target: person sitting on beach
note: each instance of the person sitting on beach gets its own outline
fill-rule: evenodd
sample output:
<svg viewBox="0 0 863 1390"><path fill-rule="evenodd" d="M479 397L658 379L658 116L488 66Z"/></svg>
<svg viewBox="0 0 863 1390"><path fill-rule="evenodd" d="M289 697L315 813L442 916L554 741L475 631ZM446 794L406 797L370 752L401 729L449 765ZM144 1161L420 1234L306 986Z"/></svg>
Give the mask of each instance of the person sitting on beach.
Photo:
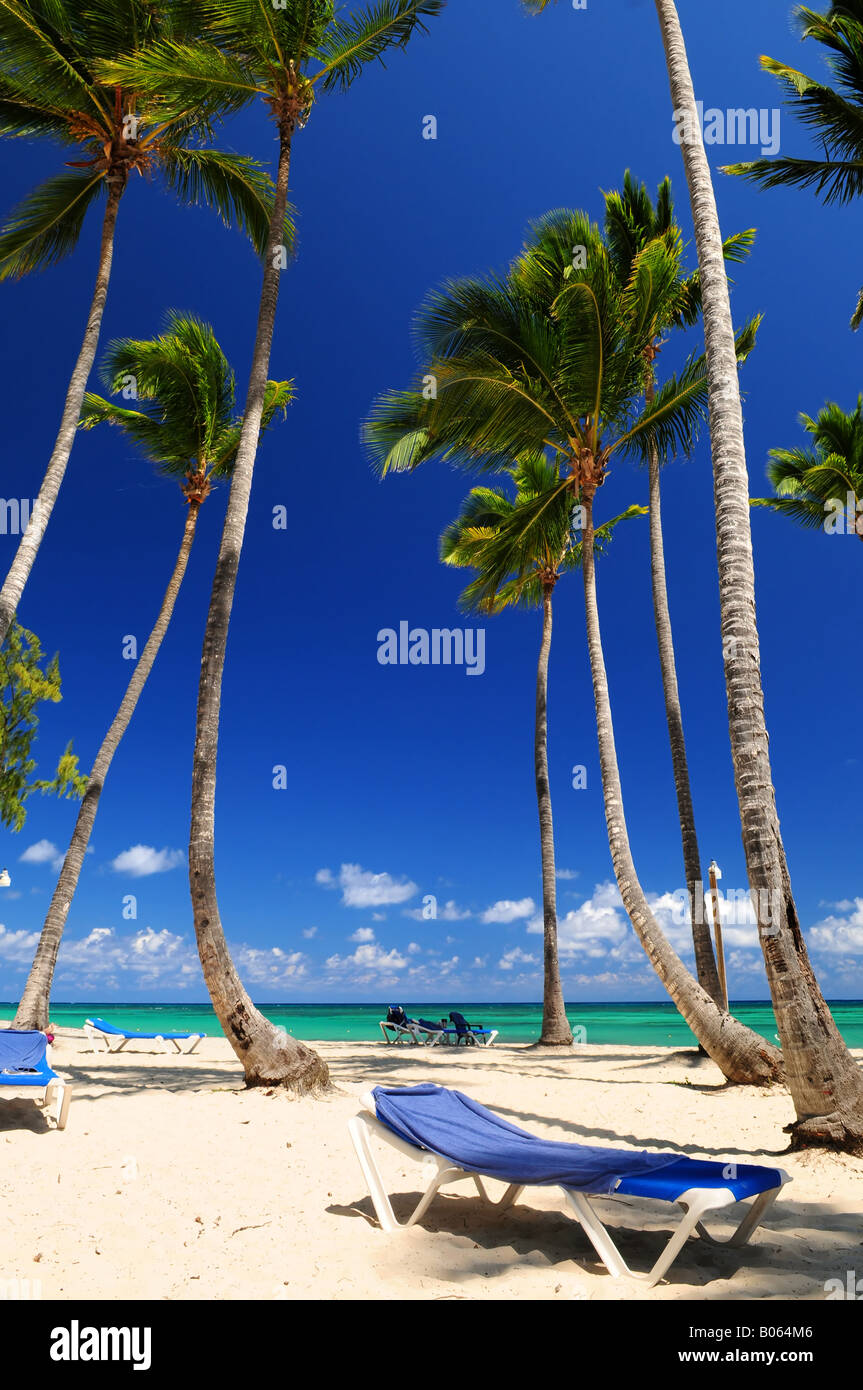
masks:
<svg viewBox="0 0 863 1390"><path fill-rule="evenodd" d="M386 1022L395 1024L404 1027L408 1026L409 1021L402 1006L388 1006Z"/></svg>

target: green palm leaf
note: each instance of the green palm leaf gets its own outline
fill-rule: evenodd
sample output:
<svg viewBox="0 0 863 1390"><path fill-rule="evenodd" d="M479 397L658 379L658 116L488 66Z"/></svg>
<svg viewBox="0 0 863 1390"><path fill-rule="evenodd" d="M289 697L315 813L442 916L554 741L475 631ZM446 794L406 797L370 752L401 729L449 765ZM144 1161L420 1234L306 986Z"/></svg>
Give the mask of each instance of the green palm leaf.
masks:
<svg viewBox="0 0 863 1390"><path fill-rule="evenodd" d="M154 340L117 339L108 346L102 368L102 376L111 392L132 394L136 406L126 407L93 393L86 393L79 426L89 430L104 422L118 426L165 475L179 475L202 468L211 475L226 476L231 472L240 440L242 421L235 413L235 378L210 325L194 316L171 311L167 318L166 331ZM268 427L278 411L284 413L293 393L292 382L267 382L261 429Z"/></svg>
<svg viewBox="0 0 863 1390"><path fill-rule="evenodd" d="M325 91L347 89L369 62L382 61L386 51L393 48L404 48L416 32L427 32L426 20L442 12L446 0L380 0L366 11L346 18L336 17L328 27L316 53L323 69L312 79Z"/></svg>
<svg viewBox="0 0 863 1390"><path fill-rule="evenodd" d="M106 190L104 174L64 172L43 182L13 210L8 221L0 232L0 279L19 278L33 271L53 264L71 251L77 242L86 213L95 199Z"/></svg>
<svg viewBox="0 0 863 1390"><path fill-rule="evenodd" d="M248 235L260 257L267 251L273 200L273 186L270 177L258 162L248 157L216 150L165 146L162 151L161 164L167 182L184 203L195 205L203 204L217 213L226 226L236 226ZM294 241L293 209L286 212L283 235L285 246L292 249Z"/></svg>

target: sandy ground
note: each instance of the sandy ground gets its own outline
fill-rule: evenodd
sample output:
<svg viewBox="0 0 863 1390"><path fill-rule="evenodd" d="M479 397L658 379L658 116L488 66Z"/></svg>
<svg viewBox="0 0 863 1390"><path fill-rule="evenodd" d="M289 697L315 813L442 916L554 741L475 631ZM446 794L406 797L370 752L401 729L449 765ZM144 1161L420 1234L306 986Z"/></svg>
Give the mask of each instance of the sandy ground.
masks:
<svg viewBox="0 0 863 1390"><path fill-rule="evenodd" d="M224 1040L207 1040L192 1058L95 1052L83 1035L60 1029L54 1049L53 1066L75 1084L68 1128L59 1133L31 1101L0 1102L0 1281L40 1281L42 1298L265 1299L824 1299L826 1280L863 1272L863 1160L819 1153L788 1155L782 1127L794 1118L789 1096L781 1089L725 1088L715 1065L688 1052L627 1046L579 1047L568 1055L501 1045L491 1050L397 1048L367 1043L319 1043L337 1089L318 1101L243 1091L241 1070ZM425 1079L460 1088L514 1122L551 1138L664 1150L784 1167L793 1177L749 1247L737 1252L690 1239L664 1284L646 1293L637 1283L611 1279L555 1190L529 1189L518 1207L496 1214L464 1183L437 1198L419 1227L390 1237L380 1232L346 1129L360 1093L374 1084L415 1084ZM677 1218L669 1205L603 1198L598 1207L631 1268L648 1269ZM381 1148L380 1156L399 1218L407 1215L423 1187L420 1168ZM731 1221L718 1214L715 1234L730 1234Z"/></svg>

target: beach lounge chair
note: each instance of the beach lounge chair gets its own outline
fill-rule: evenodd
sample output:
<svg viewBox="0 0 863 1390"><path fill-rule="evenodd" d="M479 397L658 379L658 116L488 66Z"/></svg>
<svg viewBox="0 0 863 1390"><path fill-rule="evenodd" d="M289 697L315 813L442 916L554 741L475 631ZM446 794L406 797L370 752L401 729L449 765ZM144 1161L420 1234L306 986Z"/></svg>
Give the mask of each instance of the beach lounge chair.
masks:
<svg viewBox="0 0 863 1390"><path fill-rule="evenodd" d="M56 1125L61 1131L66 1126L71 1097L71 1087L50 1067L50 1049L46 1035L37 1030L0 1029L0 1098L33 1100L46 1106L53 1102Z"/></svg>
<svg viewBox="0 0 863 1390"><path fill-rule="evenodd" d="M426 1021L407 1019L405 1023L398 1023L391 1020L382 1020L379 1024L385 1042L399 1044L406 1040L417 1045L433 1046L443 1038L444 1030L438 1026L430 1024Z"/></svg>
<svg viewBox="0 0 863 1390"><path fill-rule="evenodd" d="M382 1230L392 1233L400 1228L372 1151L371 1138L382 1139L408 1158L437 1165L432 1180L405 1227L412 1226L423 1216L439 1189L446 1184L471 1179L484 1200L491 1202L482 1178L493 1178L508 1184L500 1200L492 1204L503 1210L514 1204L527 1186L558 1186L611 1276L641 1279L650 1288L662 1278L694 1229L710 1243L742 1246L748 1241L789 1176L782 1169L695 1159L672 1153L653 1153L546 1140L517 1127L460 1093L430 1083L408 1088L377 1087L360 1099L365 1111L349 1121L351 1138ZM648 1274L630 1270L590 1201L592 1195L657 1199L682 1206L686 1214ZM754 1198L731 1237L718 1241L707 1233L702 1220L709 1212Z"/></svg>
<svg viewBox="0 0 863 1390"><path fill-rule="evenodd" d="M178 1054L190 1055L207 1035L203 1033L185 1033L171 1032L153 1033L121 1029L100 1018L85 1020L84 1033L95 1043L104 1042L108 1051L113 1053L120 1052L129 1041L154 1041L161 1045L160 1051L170 1052L169 1042ZM180 1045L187 1042L187 1046Z"/></svg>
<svg viewBox="0 0 863 1390"><path fill-rule="evenodd" d="M491 1030L469 1024L461 1013L453 1011L448 1015L453 1027L445 1030L445 1041L452 1041L457 1045L463 1044L473 1046L492 1046L500 1030Z"/></svg>

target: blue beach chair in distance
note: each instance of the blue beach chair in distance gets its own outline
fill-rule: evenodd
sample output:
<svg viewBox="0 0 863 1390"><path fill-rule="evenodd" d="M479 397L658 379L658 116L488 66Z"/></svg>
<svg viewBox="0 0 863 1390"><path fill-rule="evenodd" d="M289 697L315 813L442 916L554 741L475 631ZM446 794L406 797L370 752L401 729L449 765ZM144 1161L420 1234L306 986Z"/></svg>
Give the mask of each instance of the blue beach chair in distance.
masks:
<svg viewBox="0 0 863 1390"><path fill-rule="evenodd" d="M89 1019L85 1021L84 1032L95 1043L104 1042L109 1052L119 1052L131 1041L152 1041L161 1044L161 1051L170 1053L171 1049L168 1044L173 1044L176 1053L190 1055L207 1035L203 1033L162 1032L158 1033L121 1029L100 1018ZM187 1042L187 1046L180 1045Z"/></svg>
<svg viewBox="0 0 863 1390"><path fill-rule="evenodd" d="M444 1031L450 1036L454 1035L456 1045L460 1045L463 1041L466 1045L477 1046L492 1046L499 1030L491 1030L469 1024L461 1013L453 1010L449 1014L449 1019L453 1027Z"/></svg>
<svg viewBox="0 0 863 1390"><path fill-rule="evenodd" d="M742 1246L748 1241L789 1177L783 1170L755 1165L696 1159L673 1153L655 1153L543 1139L517 1127L461 1093L431 1083L405 1088L376 1087L361 1097L363 1111L349 1122L350 1135L382 1230L391 1233L403 1228L396 1218L372 1150L371 1138L382 1140L416 1162L434 1162L437 1170L416 1209L403 1226L410 1227L422 1218L441 1186L467 1179L473 1181L481 1198L502 1210L514 1204L528 1186L560 1187L567 1203L612 1277L638 1278L651 1288L662 1278L693 1231L712 1244ZM678 1203L686 1213L648 1274L629 1269L589 1198L613 1195ZM702 1222L707 1213L753 1199L731 1237L719 1240L709 1235ZM500 1200L492 1203L482 1179L493 1178L508 1185Z"/></svg>
<svg viewBox="0 0 863 1390"><path fill-rule="evenodd" d="M62 1130L66 1126L71 1097L71 1087L50 1067L50 1049L46 1035L38 1030L0 1029L0 1099L24 1099L33 1100L45 1106L54 1103L54 1118L58 1129Z"/></svg>

